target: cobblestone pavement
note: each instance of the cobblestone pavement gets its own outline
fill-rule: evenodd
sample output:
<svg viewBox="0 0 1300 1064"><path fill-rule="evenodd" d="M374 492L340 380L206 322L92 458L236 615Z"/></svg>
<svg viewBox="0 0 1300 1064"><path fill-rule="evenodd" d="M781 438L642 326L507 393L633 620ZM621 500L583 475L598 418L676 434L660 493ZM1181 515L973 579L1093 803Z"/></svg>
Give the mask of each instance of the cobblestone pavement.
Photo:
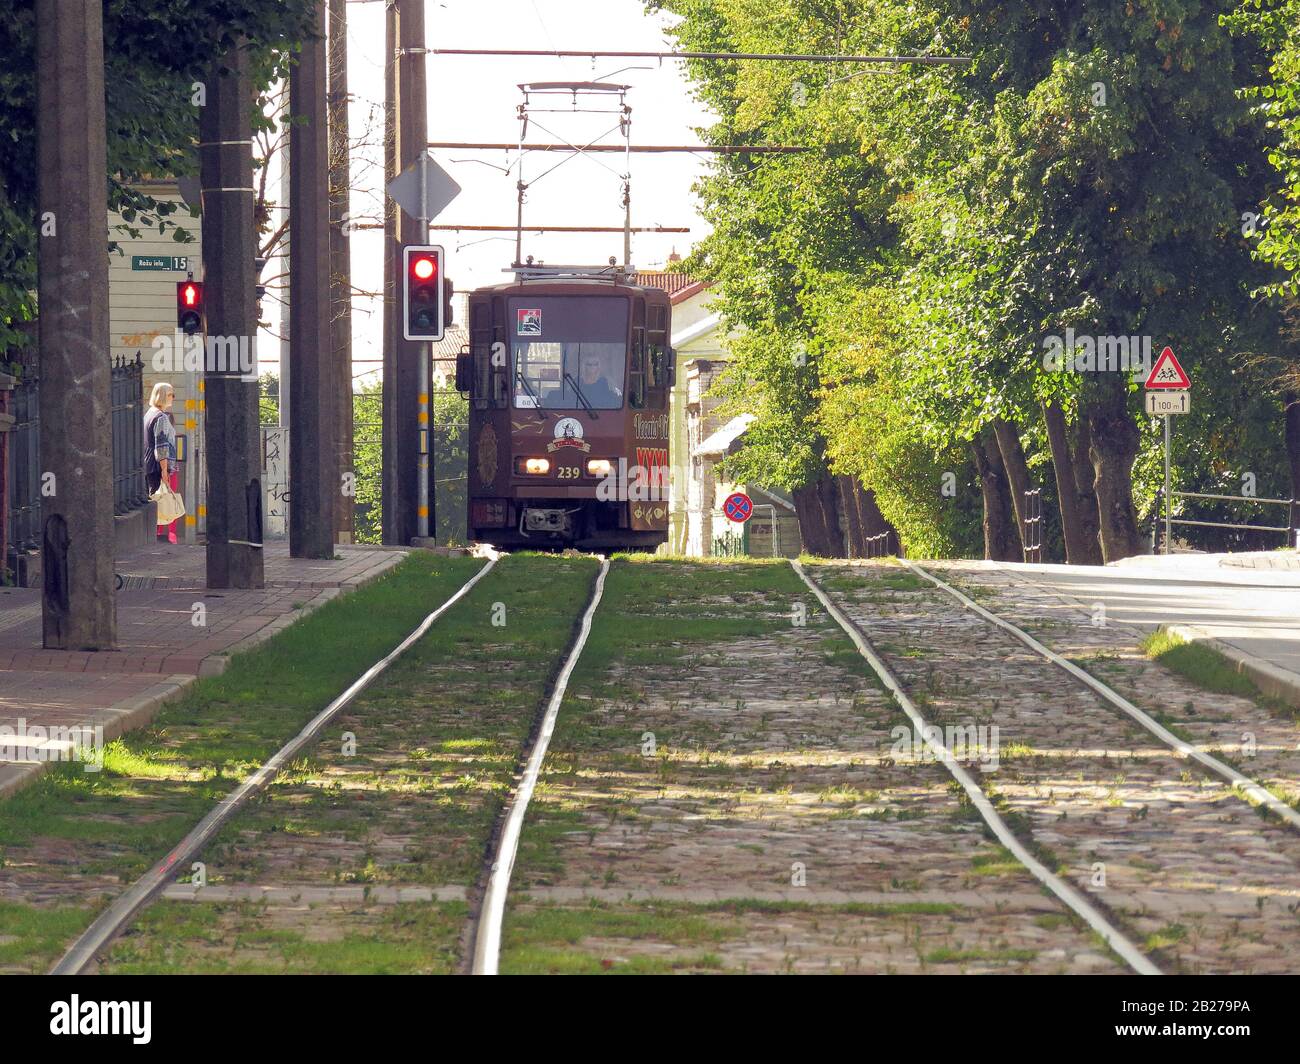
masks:
<svg viewBox="0 0 1300 1064"><path fill-rule="evenodd" d="M581 963L655 970L1051 972L1123 971L1122 965L1075 925L1011 856L984 836L981 823L959 800L942 765L900 762L891 732L906 719L863 673L864 663L788 567L658 565L615 568L595 626L608 634L589 648L564 707L524 833L505 930L502 971L582 971ZM711 594L701 594L701 574L709 574ZM707 631L707 645L690 642Z"/></svg>
<svg viewBox="0 0 1300 1064"><path fill-rule="evenodd" d="M1051 853L1070 878L1112 911L1164 968L1189 972L1295 972L1300 963L1300 834L1255 810L1226 784L1180 759L1129 719L1045 660L929 584L900 601L884 599L877 590L888 571L882 566L820 567L838 603L861 626L936 724L998 726L1001 766L983 779L1039 846ZM1005 573L960 565L934 565L933 570L1060 653L1089 669L1155 717L1285 794L1296 796L1300 775L1295 719L1270 713L1249 700L1207 693L1141 655L1136 631L1120 626L1094 627L1092 611ZM1246 760L1240 744L1243 731L1257 736L1259 756Z"/></svg>
<svg viewBox="0 0 1300 1064"><path fill-rule="evenodd" d="M125 586L117 592L118 649L109 653L43 650L39 588L0 588L0 726L28 732L84 725L103 727L106 740L146 722L160 704L200 676L222 672L230 655L257 643L346 590L379 576L405 557L405 552L340 545L335 560L290 559L286 542L269 542L266 547L266 587L260 590L209 590L204 587L205 548L161 543L131 552L116 562ZM39 757L47 744L40 731L20 748L0 751L0 795L31 779L42 765L21 762Z"/></svg>

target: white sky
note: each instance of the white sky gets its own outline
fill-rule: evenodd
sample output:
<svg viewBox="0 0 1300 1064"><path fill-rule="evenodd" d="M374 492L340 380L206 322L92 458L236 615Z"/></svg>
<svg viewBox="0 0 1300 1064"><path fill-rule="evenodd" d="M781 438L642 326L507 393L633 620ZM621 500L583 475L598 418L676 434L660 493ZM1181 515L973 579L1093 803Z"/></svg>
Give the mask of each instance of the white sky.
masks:
<svg viewBox="0 0 1300 1064"><path fill-rule="evenodd" d="M697 127L711 124L710 115L691 97L680 61L529 57L469 57L427 56L430 141L514 142L519 138L516 114L521 82L601 79L630 85L633 144L698 144ZM427 47L660 50L673 47L662 32L668 17L647 15L640 0L425 0ZM351 135L355 140L371 123L373 144L354 157L350 212L356 221L381 221L384 3L349 3L349 74ZM641 268L661 268L674 246L683 256L708 230L696 210L691 185L706 167L705 155L674 154L632 156L632 225L690 226L691 233L633 235L633 263ZM525 206L524 224L622 225L620 180L591 159L596 158L621 171L621 154L574 158L530 190ZM516 153L443 149L432 153L463 189L434 223L514 225L516 173L502 173ZM434 232L430 240L448 249L448 272L458 292L507 280L503 270L514 260L513 234ZM622 234L524 234L524 253L551 263L605 263L612 254L622 260ZM354 379L374 379L382 362L382 325L377 297L358 296L354 301ZM616 123L613 115L539 115L555 136L531 126L529 140L587 142ZM382 231L364 230L352 234L353 285L375 292L382 284ZM534 153L525 158L526 181L566 157L557 153ZM259 345L263 364L278 359L278 345L273 341ZM606 78L628 64L650 69L630 69ZM621 143L616 131L602 143Z"/></svg>

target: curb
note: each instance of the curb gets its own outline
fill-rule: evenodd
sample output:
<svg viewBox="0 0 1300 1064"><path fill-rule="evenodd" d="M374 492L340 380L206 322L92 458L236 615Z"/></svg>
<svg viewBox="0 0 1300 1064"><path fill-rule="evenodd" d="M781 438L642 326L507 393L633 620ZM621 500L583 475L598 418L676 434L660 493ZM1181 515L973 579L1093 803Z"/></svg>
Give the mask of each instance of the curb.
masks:
<svg viewBox="0 0 1300 1064"><path fill-rule="evenodd" d="M1295 708L1300 708L1300 674L1293 672L1257 658L1220 639L1211 636L1198 627L1180 624L1161 625L1159 630L1167 632L1188 642L1200 644L1216 651L1233 663L1238 673L1251 679L1265 695L1282 700Z"/></svg>
<svg viewBox="0 0 1300 1064"><path fill-rule="evenodd" d="M407 551L393 550L383 563L364 575L350 578L341 585L321 589L303 606L279 617L220 653L207 656L200 662L198 674L175 674L162 679L140 694L95 711L85 723L92 727L102 726L105 743L127 732L148 725L162 707L180 696L200 678L217 676L225 671L233 655L254 648L341 594L372 582L406 559ZM45 769L46 762L0 764L0 800L34 783Z"/></svg>
<svg viewBox="0 0 1300 1064"><path fill-rule="evenodd" d="M155 684L139 695L118 702L107 708L96 711L87 723L91 727L102 726L105 743L117 738L126 732L147 725L163 706L179 697L199 678L195 675L175 674ZM43 772L47 762L11 763L0 766L0 800L35 782Z"/></svg>

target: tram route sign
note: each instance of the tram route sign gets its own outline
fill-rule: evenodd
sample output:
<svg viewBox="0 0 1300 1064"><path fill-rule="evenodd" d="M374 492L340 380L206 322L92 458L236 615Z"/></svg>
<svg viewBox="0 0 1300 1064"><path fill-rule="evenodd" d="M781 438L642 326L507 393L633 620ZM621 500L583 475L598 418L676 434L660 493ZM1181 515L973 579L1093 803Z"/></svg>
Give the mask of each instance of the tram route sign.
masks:
<svg viewBox="0 0 1300 1064"><path fill-rule="evenodd" d="M427 221L437 216L461 191L460 186L426 151L400 174L387 184L386 192L407 215L418 220ZM423 169L423 196L421 174Z"/></svg>
<svg viewBox="0 0 1300 1064"><path fill-rule="evenodd" d="M748 521L753 515L753 503L749 496L742 492L735 492L725 499L723 508L725 516L733 522L742 524Z"/></svg>

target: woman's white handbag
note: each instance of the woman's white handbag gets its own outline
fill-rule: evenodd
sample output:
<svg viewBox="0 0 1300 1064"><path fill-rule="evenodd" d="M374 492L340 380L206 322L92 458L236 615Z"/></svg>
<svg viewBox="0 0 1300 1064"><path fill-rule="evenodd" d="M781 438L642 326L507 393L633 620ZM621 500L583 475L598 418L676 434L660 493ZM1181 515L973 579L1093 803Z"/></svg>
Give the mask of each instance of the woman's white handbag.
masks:
<svg viewBox="0 0 1300 1064"><path fill-rule="evenodd" d="M170 488L165 482L149 497L156 505L157 510L156 523L160 525L168 525L185 515L186 509L181 495Z"/></svg>

